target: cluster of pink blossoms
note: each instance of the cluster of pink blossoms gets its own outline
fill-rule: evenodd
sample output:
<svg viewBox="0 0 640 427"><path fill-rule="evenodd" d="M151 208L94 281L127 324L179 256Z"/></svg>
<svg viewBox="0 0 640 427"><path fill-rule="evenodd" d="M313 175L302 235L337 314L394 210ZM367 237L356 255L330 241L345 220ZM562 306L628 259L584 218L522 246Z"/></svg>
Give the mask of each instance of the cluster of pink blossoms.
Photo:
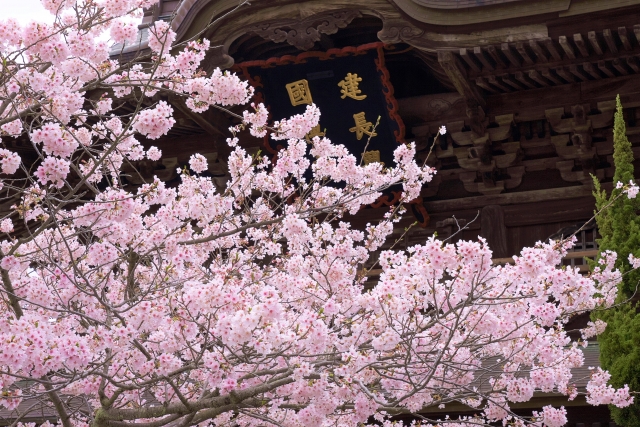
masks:
<svg viewBox="0 0 640 427"><path fill-rule="evenodd" d="M170 28L170 23L163 21L156 21L153 26L149 28L150 33L149 38L149 46L153 52L162 56L167 53L171 47L172 47L176 37L176 33Z"/></svg>
<svg viewBox="0 0 640 427"><path fill-rule="evenodd" d="M34 174L42 185L46 186L51 182L56 188L60 188L64 186L65 180L70 171L70 163L66 160L53 157L46 157L43 161Z"/></svg>
<svg viewBox="0 0 640 427"><path fill-rule="evenodd" d="M570 340L563 326L575 314L612 304L621 274L613 269L616 254L606 254L589 277L559 265L571 242L543 243L524 249L513 265L493 266L491 251L483 240L445 244L434 238L403 251L382 251L377 261L382 270L377 286L365 291L363 266L371 263L398 226L400 208L393 208L377 222L360 229L353 228L345 215L358 213L392 186L402 185L402 204L414 200L436 171L414 163L415 144L400 145L394 152L394 165L362 164L344 146L316 136L311 144L303 137L319 123L320 111L311 104L304 113L273 123L270 137L288 142L275 161L250 155L230 137L229 180L223 185L204 174L209 166L205 155L195 154L178 171L179 183L169 186L156 177L135 188L121 178L138 162L162 159L161 151L140 141L164 137L176 123L168 99L179 96L195 114L215 105L246 104L254 91L235 75L216 69L207 78L199 71L210 42L192 40L172 55L176 35L169 22L157 22L149 29L152 67L119 63L109 58L107 44L95 38L106 30L119 42L136 38L135 28L121 18L153 4L151 0L44 1L45 8L57 14L55 26L0 21L0 53L5 63L1 96L12 101L0 114L2 138L29 138L37 158L24 164L14 151L0 147L3 193L14 199L14 212L0 220L0 293L0 405L14 411L20 403L42 398L74 427L117 425L214 425L357 426L372 418L388 427L392 411L424 413L456 401L477 410L479 418L457 420L460 427L502 420L521 427L528 425L558 427L566 423L565 409L548 407L528 418L514 414L509 404L530 400L537 392L558 392L573 398L582 391L593 404L629 405L633 400L627 387L612 389L607 372L595 370L586 391L573 388L572 370L585 362L580 346ZM261 103L242 114L243 123L230 130L262 137L268 130L268 112ZM118 104L140 98L134 113L117 116ZM586 337L599 334L605 326L597 321L584 331ZM630 198L637 192L631 182L626 190ZM14 228L29 238L17 239Z"/></svg>
<svg viewBox="0 0 640 427"><path fill-rule="evenodd" d="M18 169L21 163L21 160L18 154L10 151L0 147L0 162L1 172L4 174L11 175L15 173Z"/></svg>
<svg viewBox="0 0 640 427"><path fill-rule="evenodd" d="M155 108L145 110L140 112L138 119L133 126L133 130L143 135L149 139L157 139L168 132L172 128L175 123L175 119L173 119L173 108L164 101L160 101Z"/></svg>
<svg viewBox="0 0 640 427"><path fill-rule="evenodd" d="M1 126L0 128L9 135L14 137L20 135L23 129L22 126L22 122L18 119L14 120Z"/></svg>
<svg viewBox="0 0 640 427"><path fill-rule="evenodd" d="M138 26L133 22L126 22L118 21L112 25L110 31L111 39L115 42L119 43L123 43L127 41L131 42L135 41L138 36Z"/></svg>
<svg viewBox="0 0 640 427"><path fill-rule="evenodd" d="M629 388L626 384L623 388L616 390L607 383L611 376L610 374L600 368L598 368L592 372L591 380L587 386L587 402L593 404L611 404L620 407L626 407L633 403L633 397L630 397Z"/></svg>
<svg viewBox="0 0 640 427"><path fill-rule="evenodd" d="M205 157L200 154L195 154L193 155L192 155L189 161L190 167L192 170L198 173L202 173L208 169L207 159Z"/></svg>
<svg viewBox="0 0 640 427"><path fill-rule="evenodd" d="M536 416L538 420L538 425L543 425L549 427L561 427L567 423L566 412L564 407L556 408L549 406L545 406L541 414L534 411L534 416Z"/></svg>

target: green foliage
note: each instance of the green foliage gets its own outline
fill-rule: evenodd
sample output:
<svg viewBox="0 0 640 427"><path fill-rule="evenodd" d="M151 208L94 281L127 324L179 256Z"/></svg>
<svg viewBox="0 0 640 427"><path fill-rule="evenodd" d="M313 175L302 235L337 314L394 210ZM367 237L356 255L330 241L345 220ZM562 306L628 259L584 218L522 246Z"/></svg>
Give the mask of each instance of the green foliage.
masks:
<svg viewBox="0 0 640 427"><path fill-rule="evenodd" d="M609 310L595 313L591 316L605 321L608 325L604 333L599 336L601 366L612 374L611 382L616 388L628 384L632 391L640 391L640 316L634 302L625 302L633 296L640 281L640 272L631 270L628 260L629 254L640 256L640 198L630 199L624 196L618 197L622 190L614 188L609 196L594 176L596 205L597 211L602 211L596 218L601 238L598 242L601 251L610 250L617 252L618 256L616 267L625 274L623 282L619 286L617 301L619 305ZM633 154L631 145L627 138L621 103L618 95L614 126L614 160L615 168L614 183L621 182L625 184L634 179ZM635 403L627 408L610 407L612 416L618 425L629 427L640 427L640 399L636 396Z"/></svg>
<svg viewBox="0 0 640 427"><path fill-rule="evenodd" d="M636 307L631 304L624 304L620 307L606 312L604 316L598 316L608 323L606 331L599 337L600 349L600 364L611 373L611 384L617 388L628 384L632 391L640 391L640 316L636 311ZM610 406L611 414L617 424L627 427L635 427L640 426L640 407L637 394L634 404L626 408L618 408Z"/></svg>

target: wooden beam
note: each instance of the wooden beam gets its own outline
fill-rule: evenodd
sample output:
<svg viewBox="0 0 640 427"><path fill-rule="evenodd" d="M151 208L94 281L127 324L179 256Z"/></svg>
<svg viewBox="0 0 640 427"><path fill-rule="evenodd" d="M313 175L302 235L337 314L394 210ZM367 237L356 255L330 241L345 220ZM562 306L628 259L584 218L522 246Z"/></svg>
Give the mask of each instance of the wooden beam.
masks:
<svg viewBox="0 0 640 427"><path fill-rule="evenodd" d="M543 77L557 85L564 84L559 79L552 74L551 70L550 70L546 68L541 70L541 73Z"/></svg>
<svg viewBox="0 0 640 427"><path fill-rule="evenodd" d="M477 63L469 54L469 53L466 48L461 48L460 51L460 55L461 57L464 61L473 71L477 72L481 72L481 68Z"/></svg>
<svg viewBox="0 0 640 427"><path fill-rule="evenodd" d="M603 37L608 48L611 53L615 54L619 53L614 39L612 33L610 29L604 29L603 32Z"/></svg>
<svg viewBox="0 0 640 427"><path fill-rule="evenodd" d="M545 87L549 86L548 82L544 80L536 70L529 70L528 72L528 76L533 80L542 86Z"/></svg>
<svg viewBox="0 0 640 427"><path fill-rule="evenodd" d="M634 33L636 37L637 42L640 44L640 24L635 24L633 28L634 28Z"/></svg>
<svg viewBox="0 0 640 427"><path fill-rule="evenodd" d="M620 58L615 58L612 62L613 67L622 75L627 75L629 74L623 63Z"/></svg>
<svg viewBox="0 0 640 427"><path fill-rule="evenodd" d="M511 75L507 74L504 74L499 76L502 80L505 83L512 87L518 91L524 90L523 89L523 87L517 83L512 79Z"/></svg>
<svg viewBox="0 0 640 427"><path fill-rule="evenodd" d="M633 56L626 58L627 65L636 73L640 73L640 66L638 58L634 56Z"/></svg>
<svg viewBox="0 0 640 427"><path fill-rule="evenodd" d="M591 195L585 197L572 199L571 203L567 203L562 200L555 200L532 203L505 206L505 225L508 227L520 227L525 226L564 222L574 222L584 221L592 216L594 208L594 197Z"/></svg>
<svg viewBox="0 0 640 427"><path fill-rule="evenodd" d="M514 53L511 49L508 43L502 43L501 46L501 50L502 52L513 66L518 67L522 66L520 62L517 58Z"/></svg>
<svg viewBox="0 0 640 427"><path fill-rule="evenodd" d="M548 62L548 59L542 48L538 43L538 42L534 40L529 40L529 44L532 50L533 50L537 57L539 62Z"/></svg>
<svg viewBox="0 0 640 427"><path fill-rule="evenodd" d="M495 86L496 87L504 92L512 92L512 89L507 86L503 85L502 83L497 80L495 76L488 76L487 79L491 85Z"/></svg>
<svg viewBox="0 0 640 427"><path fill-rule="evenodd" d="M622 43L624 49L628 51L632 51L632 47L628 36L626 27L618 27L618 35Z"/></svg>
<svg viewBox="0 0 640 427"><path fill-rule="evenodd" d="M578 33L573 36L576 46L581 54L585 58L589 56L589 53L585 43L580 33Z"/></svg>
<svg viewBox="0 0 640 427"><path fill-rule="evenodd" d="M592 47L594 51L597 55L603 55L603 51L601 47L596 34L594 31L590 31L589 33L588 31L588 38Z"/></svg>
<svg viewBox="0 0 640 427"><path fill-rule="evenodd" d="M580 70L577 65L570 65L569 68L570 72L575 76L581 81L587 81L589 80L587 76L581 71Z"/></svg>
<svg viewBox="0 0 640 427"><path fill-rule="evenodd" d="M591 63L587 62L586 62L582 64L584 70L591 76L596 80L601 79L601 77Z"/></svg>
<svg viewBox="0 0 640 427"><path fill-rule="evenodd" d="M592 196L592 191L589 187L580 185L567 187L509 193L504 193L496 195L479 196L445 200L431 201L425 202L424 205L428 212L450 212L467 209L477 209L489 205L507 205L539 202L548 200L571 199L589 196Z"/></svg>
<svg viewBox="0 0 640 427"><path fill-rule="evenodd" d="M476 57L487 70L491 71L495 70L493 66L489 61L480 47L474 47L473 52Z"/></svg>
<svg viewBox="0 0 640 427"><path fill-rule="evenodd" d="M524 85L529 88L534 89L538 87L530 81L523 73L524 72L517 72L514 74L516 79L517 80Z"/></svg>
<svg viewBox="0 0 640 427"><path fill-rule="evenodd" d="M566 55L571 59L575 59L576 57L573 48L569 43L566 36L560 36L558 41L560 45L563 49Z"/></svg>
<svg viewBox="0 0 640 427"><path fill-rule="evenodd" d="M516 49L526 64L530 65L534 65L535 63L534 62L529 55L524 44L522 42L518 42L517 44L516 42Z"/></svg>
<svg viewBox="0 0 640 427"><path fill-rule="evenodd" d="M453 120L458 117L466 117L465 111L466 107L464 100L456 91L447 93L426 95L398 99L399 113L402 117L414 117L419 118L423 122L427 122L441 120L445 124ZM443 106L443 108L432 108L433 105Z"/></svg>
<svg viewBox="0 0 640 427"><path fill-rule="evenodd" d="M476 85L489 92L494 94L499 92L489 85L489 83L482 77L478 77L475 79Z"/></svg>
<svg viewBox="0 0 640 427"><path fill-rule="evenodd" d="M568 83L572 83L576 81L575 77L569 72L562 67L559 67L555 69L556 73L557 74Z"/></svg>
<svg viewBox="0 0 640 427"><path fill-rule="evenodd" d="M620 94L623 104L632 107L640 106L640 102L638 102L638 94L640 94L640 76L636 75L631 75L596 81L583 82L580 86L581 98L580 103L603 101L609 101L615 99L616 95Z"/></svg>
<svg viewBox="0 0 640 427"><path fill-rule="evenodd" d="M608 77L616 77L616 76L608 67L605 61L602 60L597 63L599 69Z"/></svg>
<svg viewBox="0 0 640 427"><path fill-rule="evenodd" d="M562 58L559 52L556 48L552 39L548 37L545 38L541 40L545 46L553 58L553 59L557 61L561 61L563 59Z"/></svg>
<svg viewBox="0 0 640 427"><path fill-rule="evenodd" d="M517 111L516 122L524 122L538 120L546 120L545 111L550 106L558 106L558 100L562 100L562 104L567 106L590 102L590 98L581 98L581 84L575 83L552 87L542 88L534 88L520 93L515 97L513 93L509 94L498 94L487 97L487 109L493 115L511 114ZM603 81L588 83L601 83L590 89L590 93L598 97L598 100L605 100L601 94L609 95L613 90L617 90L618 86L607 85L605 89ZM555 163L561 159L557 158L542 169L556 168ZM615 92L614 94L608 99L615 99ZM526 170L529 171L529 165Z"/></svg>
<svg viewBox="0 0 640 427"><path fill-rule="evenodd" d="M494 45L489 45L487 48L488 51L493 60L495 61L497 66L502 68L506 68L507 66L500 56L499 52L495 47Z"/></svg>

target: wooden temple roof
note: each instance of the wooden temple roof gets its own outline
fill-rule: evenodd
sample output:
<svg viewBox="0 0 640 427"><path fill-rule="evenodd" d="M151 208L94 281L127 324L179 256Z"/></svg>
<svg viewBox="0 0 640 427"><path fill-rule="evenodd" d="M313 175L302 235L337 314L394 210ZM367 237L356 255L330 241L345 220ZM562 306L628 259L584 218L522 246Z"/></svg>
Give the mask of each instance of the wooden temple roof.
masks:
<svg viewBox="0 0 640 427"><path fill-rule="evenodd" d="M423 203L431 218L431 224L415 238L437 232L441 236L451 232L450 216L472 223L457 237L474 238L479 234L488 237L498 257L509 256L564 227L589 219L593 213L592 174L609 185L613 174L612 131L615 95L621 94L629 137L640 156L640 0L255 0L237 9L238 0L163 0L145 15L140 43L123 48L123 58L130 58L145 47L144 26L154 20L172 17L179 41L194 37L209 37L212 46L204 62L205 70L231 67L236 63L383 41L390 48L385 59L409 141L417 141L419 159L425 159L439 126L446 125L449 132L434 149L428 161L439 170L434 180L422 190ZM184 163L192 151L211 151L217 175L224 176L224 153L218 152L233 117L214 110L197 116L176 104L178 126L160 143L170 165ZM242 139L243 146L258 151L261 141ZM480 211L499 222L474 221ZM374 220L379 212L360 213L363 221Z"/></svg>

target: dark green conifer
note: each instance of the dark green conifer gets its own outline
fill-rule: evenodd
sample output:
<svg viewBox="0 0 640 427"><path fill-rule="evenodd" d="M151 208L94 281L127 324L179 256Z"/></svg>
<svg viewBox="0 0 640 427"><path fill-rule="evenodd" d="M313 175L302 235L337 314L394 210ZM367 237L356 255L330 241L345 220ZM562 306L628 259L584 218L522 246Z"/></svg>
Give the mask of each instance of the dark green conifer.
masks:
<svg viewBox="0 0 640 427"><path fill-rule="evenodd" d="M618 255L616 266L624 275L623 281L619 286L617 300L618 305L612 309L593 313L592 317L608 322L604 333L599 336L601 366L612 374L611 383L616 388L628 384L632 391L640 391L640 316L637 304L636 290L640 281L640 272L632 271L628 259L629 254L640 257L640 197L632 200L625 196L618 197L623 190L614 188L609 196L600 184L594 176L596 204L597 211L603 210L596 218L601 237L598 242L600 251L609 250L615 251ZM625 184L634 179L633 153L631 145L626 136L626 129L619 95L616 100L617 105L614 124L614 156L615 172L613 183L621 182ZM640 396L636 395L634 404L626 408L610 407L612 417L617 424L626 427L640 427Z"/></svg>

